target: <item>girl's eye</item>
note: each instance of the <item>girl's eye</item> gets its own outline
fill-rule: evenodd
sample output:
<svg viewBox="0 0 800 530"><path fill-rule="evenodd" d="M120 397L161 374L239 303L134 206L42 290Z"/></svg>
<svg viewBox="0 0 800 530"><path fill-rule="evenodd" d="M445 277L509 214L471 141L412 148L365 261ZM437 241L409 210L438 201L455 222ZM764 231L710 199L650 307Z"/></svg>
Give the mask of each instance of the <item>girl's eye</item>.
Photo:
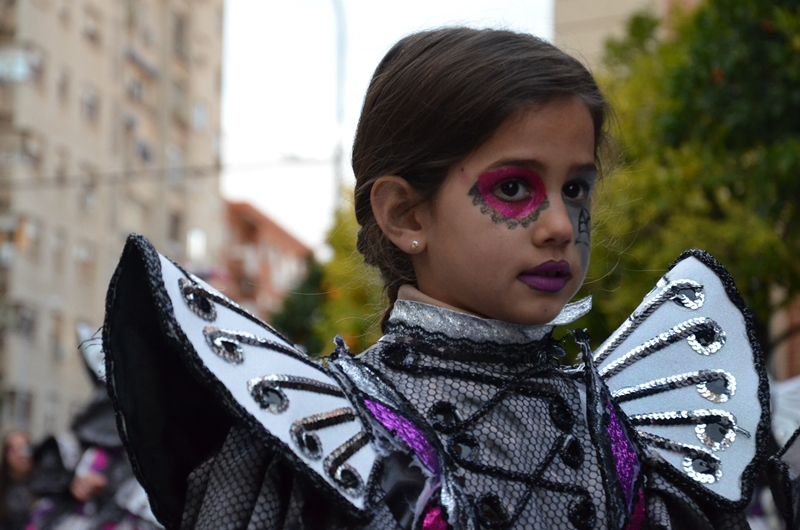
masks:
<svg viewBox="0 0 800 530"><path fill-rule="evenodd" d="M562 189L563 195L572 202L578 202L586 200L588 198L590 190L588 184L582 181L573 181L565 184Z"/></svg>
<svg viewBox="0 0 800 530"><path fill-rule="evenodd" d="M494 195L500 199L507 202L516 202L528 199L531 195L530 191L526 183L516 179L512 180L507 180L497 185L494 191Z"/></svg>

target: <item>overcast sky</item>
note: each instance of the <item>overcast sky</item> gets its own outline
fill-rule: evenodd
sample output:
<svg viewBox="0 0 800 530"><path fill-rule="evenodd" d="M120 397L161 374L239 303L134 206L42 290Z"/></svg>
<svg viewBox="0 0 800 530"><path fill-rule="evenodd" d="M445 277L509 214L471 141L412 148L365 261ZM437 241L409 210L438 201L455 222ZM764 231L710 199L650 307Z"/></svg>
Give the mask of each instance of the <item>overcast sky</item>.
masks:
<svg viewBox="0 0 800 530"><path fill-rule="evenodd" d="M531 33L552 40L552 0L404 0L400 3L377 0L344 0L346 43L343 128L339 133L336 118L336 25L332 0L294 0L287 2L256 0L226 0L226 9L222 110L223 160L226 167L222 179L223 195L229 199L249 201L317 252L323 249L325 234L331 222L335 196L333 171L330 159L340 133L344 142L348 183L352 181L349 154L361 104L372 72L386 51L402 36L417 30L445 25L463 24L476 27L503 27Z"/></svg>

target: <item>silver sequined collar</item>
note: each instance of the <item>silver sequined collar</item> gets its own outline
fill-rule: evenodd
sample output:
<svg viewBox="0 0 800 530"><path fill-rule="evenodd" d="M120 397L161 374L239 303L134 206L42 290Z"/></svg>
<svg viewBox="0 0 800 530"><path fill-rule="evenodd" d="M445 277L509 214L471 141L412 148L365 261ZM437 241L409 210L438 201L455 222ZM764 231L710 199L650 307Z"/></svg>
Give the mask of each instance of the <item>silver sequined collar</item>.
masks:
<svg viewBox="0 0 800 530"><path fill-rule="evenodd" d="M555 325L562 325L570 323L587 313L591 308L591 297L567 305L564 309L553 321L544 325L523 325L482 318L424 303L406 300L396 301L388 322L388 326L402 326L417 327L430 331L440 332L454 339L466 339L478 342L488 341L500 344L521 344L540 340L550 333Z"/></svg>

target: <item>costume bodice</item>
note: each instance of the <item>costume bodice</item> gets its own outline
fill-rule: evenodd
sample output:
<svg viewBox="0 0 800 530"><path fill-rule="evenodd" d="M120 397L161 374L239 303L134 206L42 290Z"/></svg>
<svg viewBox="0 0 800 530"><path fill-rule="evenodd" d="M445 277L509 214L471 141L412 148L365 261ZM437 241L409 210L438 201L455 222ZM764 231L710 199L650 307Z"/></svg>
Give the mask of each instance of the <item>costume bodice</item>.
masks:
<svg viewBox="0 0 800 530"><path fill-rule="evenodd" d="M432 428L455 471L454 477L472 503L475 517L480 527L513 523L514 528L592 528L605 518L605 494L601 471L585 417L585 388L579 373L568 374L557 367L556 358L564 353L551 337L552 326L525 326L490 320L421 303L398 300L386 327L386 335L357 359L381 374Z"/></svg>

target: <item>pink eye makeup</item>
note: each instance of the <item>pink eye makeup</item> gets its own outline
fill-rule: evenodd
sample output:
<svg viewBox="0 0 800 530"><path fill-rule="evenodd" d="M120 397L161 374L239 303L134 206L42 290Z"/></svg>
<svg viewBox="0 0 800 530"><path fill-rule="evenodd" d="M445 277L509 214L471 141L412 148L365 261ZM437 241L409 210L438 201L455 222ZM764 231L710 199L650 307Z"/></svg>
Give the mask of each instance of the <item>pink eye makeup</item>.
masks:
<svg viewBox="0 0 800 530"><path fill-rule="evenodd" d="M513 229L517 226L527 227L538 218L540 212L549 206L546 194L546 188L540 176L536 172L524 167L512 166L486 172L478 176L477 182L470 189L469 194L473 199L473 204L481 207L481 212L491 216L493 222L497 224L505 223L508 227Z"/></svg>

